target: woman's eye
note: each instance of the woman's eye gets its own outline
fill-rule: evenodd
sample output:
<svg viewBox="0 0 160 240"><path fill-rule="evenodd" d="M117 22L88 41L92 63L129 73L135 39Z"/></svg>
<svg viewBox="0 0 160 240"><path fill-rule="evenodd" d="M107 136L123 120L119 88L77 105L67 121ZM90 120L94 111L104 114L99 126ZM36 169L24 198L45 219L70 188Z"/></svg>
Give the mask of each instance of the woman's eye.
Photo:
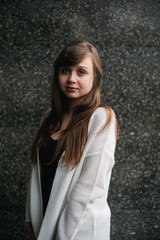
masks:
<svg viewBox="0 0 160 240"><path fill-rule="evenodd" d="M62 68L64 69L61 69L61 73L66 74L70 72L70 70L66 68Z"/></svg>
<svg viewBox="0 0 160 240"><path fill-rule="evenodd" d="M84 70L80 70L78 71L79 75L84 75L85 73L85 71Z"/></svg>

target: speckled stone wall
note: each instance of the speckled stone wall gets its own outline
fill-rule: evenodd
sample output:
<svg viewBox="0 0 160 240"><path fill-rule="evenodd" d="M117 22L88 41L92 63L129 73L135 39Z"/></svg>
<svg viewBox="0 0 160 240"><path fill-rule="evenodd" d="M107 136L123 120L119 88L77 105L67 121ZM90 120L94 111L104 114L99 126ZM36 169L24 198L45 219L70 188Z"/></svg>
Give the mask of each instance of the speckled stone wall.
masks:
<svg viewBox="0 0 160 240"><path fill-rule="evenodd" d="M50 78L52 71L52 64L59 51L70 41L80 39L88 40L97 47L102 61L104 78L102 88L102 101L110 106L116 111L119 128L119 134L116 152L116 163L113 171L109 195L109 202L112 213L112 219L111 240L160 240L160 167L159 163L160 153L160 84L159 80L160 46L160 0L154 0L119 0L100 0L86 1L72 0L68 1L64 0L1 0L1 13L2 17L1 34L1 51L2 67L0 71L1 78L0 83L0 177L0 238L4 240L13 239L19 240L28 239L24 229L24 214L26 190L30 169L30 164L27 158L31 144L43 113L50 107Z"/></svg>

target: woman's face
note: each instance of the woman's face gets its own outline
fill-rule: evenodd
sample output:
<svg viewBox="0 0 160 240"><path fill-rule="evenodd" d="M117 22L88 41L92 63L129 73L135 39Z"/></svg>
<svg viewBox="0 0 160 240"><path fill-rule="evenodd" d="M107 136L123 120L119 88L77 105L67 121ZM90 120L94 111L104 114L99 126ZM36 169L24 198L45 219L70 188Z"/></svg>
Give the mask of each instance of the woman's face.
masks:
<svg viewBox="0 0 160 240"><path fill-rule="evenodd" d="M94 73L92 60L91 60L90 56L86 56L81 62L76 65L72 66L64 66L60 67L59 72L58 79L58 83L60 88L62 92L67 98L72 99L77 99L86 95L91 91L93 84Z"/></svg>

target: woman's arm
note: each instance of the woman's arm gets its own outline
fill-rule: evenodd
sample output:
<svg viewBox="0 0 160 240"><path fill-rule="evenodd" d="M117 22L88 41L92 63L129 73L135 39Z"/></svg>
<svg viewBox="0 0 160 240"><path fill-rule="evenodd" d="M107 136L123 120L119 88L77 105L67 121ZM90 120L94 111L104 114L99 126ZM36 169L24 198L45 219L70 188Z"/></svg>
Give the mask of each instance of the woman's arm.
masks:
<svg viewBox="0 0 160 240"><path fill-rule="evenodd" d="M72 191L69 199L64 210L61 215L58 227L57 238L59 240L73 240L79 230L87 217L88 209L93 206L94 201L98 198L103 197L106 192L107 187L106 184L108 185L110 180L106 183L107 176L109 175L114 164L114 153L116 140L115 139L115 121L114 116L110 125L110 126L98 135L96 133L100 131L104 125L106 121L107 117L105 109L100 109L94 115L91 122L90 127L91 132L88 137L91 141L89 148L85 157L82 170L81 175L74 187Z"/></svg>
<svg viewBox="0 0 160 240"><path fill-rule="evenodd" d="M25 226L28 234L29 234L30 240L36 240L35 233L34 235L33 228L31 222L25 222Z"/></svg>

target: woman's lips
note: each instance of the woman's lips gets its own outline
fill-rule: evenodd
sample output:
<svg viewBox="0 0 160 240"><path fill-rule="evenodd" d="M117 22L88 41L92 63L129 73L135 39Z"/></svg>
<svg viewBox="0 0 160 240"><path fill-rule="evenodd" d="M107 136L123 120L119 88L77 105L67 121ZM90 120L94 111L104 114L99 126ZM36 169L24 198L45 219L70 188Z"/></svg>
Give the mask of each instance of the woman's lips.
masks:
<svg viewBox="0 0 160 240"><path fill-rule="evenodd" d="M66 87L67 91L72 92L76 91L78 88L68 86Z"/></svg>

